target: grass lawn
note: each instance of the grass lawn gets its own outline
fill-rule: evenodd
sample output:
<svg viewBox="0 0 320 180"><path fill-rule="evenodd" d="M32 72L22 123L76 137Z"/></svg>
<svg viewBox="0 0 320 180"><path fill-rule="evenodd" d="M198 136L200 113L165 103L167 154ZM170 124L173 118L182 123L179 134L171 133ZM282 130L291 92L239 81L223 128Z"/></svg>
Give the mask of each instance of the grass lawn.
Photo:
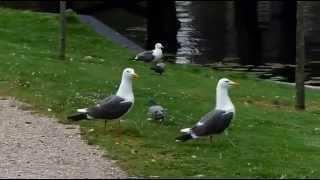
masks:
<svg viewBox="0 0 320 180"><path fill-rule="evenodd" d="M140 76L134 83L135 104L131 112L125 116L120 128L117 121L108 123L108 128L104 132L104 121L78 121L83 130L83 136L89 143L98 145L107 151L107 156L117 161L118 165L132 176L145 177L176 178L311 178L320 178L320 91L306 90L307 111L301 112L294 110L294 89L288 86L276 84L257 79L254 75L244 73L215 71L210 69L187 65L179 65L169 64L164 75L160 76L152 74L147 63L127 61L134 54L103 38L88 27L80 23L73 17L69 18L67 43L67 61L57 60L58 38L58 17L43 13L5 9L0 9L0 91L2 95L14 96L33 105L34 109L44 114L57 117L64 123L69 123L64 117L74 113L75 109L91 105L102 98L116 92L121 76L122 70L126 67L133 67ZM216 83L222 76L241 83L240 87L232 88L230 94L236 108L236 117L226 133L215 137L214 143L210 144L208 137L177 144L174 139L179 135L179 129L188 127L197 122L202 115L214 107ZM169 118L164 124L147 121L148 97L154 96L159 103L168 108ZM230 140L236 145L231 145Z"/></svg>

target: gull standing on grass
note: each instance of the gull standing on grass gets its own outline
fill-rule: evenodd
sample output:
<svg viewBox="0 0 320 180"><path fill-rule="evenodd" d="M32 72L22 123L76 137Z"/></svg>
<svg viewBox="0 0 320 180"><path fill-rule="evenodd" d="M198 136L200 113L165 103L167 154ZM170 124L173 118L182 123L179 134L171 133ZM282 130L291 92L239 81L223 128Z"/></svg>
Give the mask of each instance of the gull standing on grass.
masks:
<svg viewBox="0 0 320 180"><path fill-rule="evenodd" d="M68 119L76 121L84 119L105 119L105 129L107 120L117 119L123 116L131 110L134 104L134 96L132 88L132 79L138 78L138 76L132 68L124 68L120 85L116 95L112 95L104 99L99 103L94 106L76 110L81 113L67 117Z"/></svg>
<svg viewBox="0 0 320 180"><path fill-rule="evenodd" d="M215 109L209 112L201 118L199 122L191 128L187 128L179 130L184 134L176 138L176 142L183 142L192 139L194 139L205 136L210 136L210 142L212 142L212 135L221 133L227 128L228 128L231 122L235 115L235 108L230 99L228 93L228 89L233 85L238 85L240 84L225 78L221 78L218 82L216 89L216 105Z"/></svg>
<svg viewBox="0 0 320 180"><path fill-rule="evenodd" d="M153 50L145 51L138 54L133 58L130 59L136 61L137 61L152 62L156 63L157 62L163 57L162 48L164 48L162 44L160 43L156 43L155 45L155 49Z"/></svg>

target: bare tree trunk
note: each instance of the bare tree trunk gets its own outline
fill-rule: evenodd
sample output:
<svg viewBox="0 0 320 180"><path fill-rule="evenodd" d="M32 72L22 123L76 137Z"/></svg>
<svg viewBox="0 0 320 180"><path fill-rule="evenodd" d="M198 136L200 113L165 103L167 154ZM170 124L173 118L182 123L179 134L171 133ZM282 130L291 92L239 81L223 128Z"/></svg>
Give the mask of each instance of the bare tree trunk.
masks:
<svg viewBox="0 0 320 180"><path fill-rule="evenodd" d="M305 75L304 75L305 55L304 34L304 21L303 16L304 2L302 1L297 1L297 18L296 39L296 68L295 72L296 86L296 106L295 104L296 109L303 110L305 109L305 100L304 83L304 79Z"/></svg>
<svg viewBox="0 0 320 180"><path fill-rule="evenodd" d="M59 42L59 58L62 60L66 59L65 58L66 41L66 17L65 13L66 9L66 1L60 1L60 25Z"/></svg>

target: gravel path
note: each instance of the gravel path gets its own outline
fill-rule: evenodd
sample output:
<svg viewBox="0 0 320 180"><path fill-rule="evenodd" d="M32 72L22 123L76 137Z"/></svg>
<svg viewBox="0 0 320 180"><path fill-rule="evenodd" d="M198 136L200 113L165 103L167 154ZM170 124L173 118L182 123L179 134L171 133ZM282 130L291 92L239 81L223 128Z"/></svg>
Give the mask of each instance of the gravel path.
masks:
<svg viewBox="0 0 320 180"><path fill-rule="evenodd" d="M75 125L66 125L58 123L56 119L41 116L29 110L28 106L11 98L0 98L0 178L66 178L70 179L81 178L127 178L126 174L115 166L114 162L102 157L103 152L95 146L91 146L81 140L79 127Z"/></svg>

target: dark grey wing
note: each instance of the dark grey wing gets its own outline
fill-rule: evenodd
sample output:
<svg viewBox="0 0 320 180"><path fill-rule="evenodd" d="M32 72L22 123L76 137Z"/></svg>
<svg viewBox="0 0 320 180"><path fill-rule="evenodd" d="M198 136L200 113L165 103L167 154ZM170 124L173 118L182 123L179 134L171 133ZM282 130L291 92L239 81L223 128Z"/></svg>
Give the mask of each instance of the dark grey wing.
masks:
<svg viewBox="0 0 320 180"><path fill-rule="evenodd" d="M105 98L98 103L100 105L101 104L105 104L109 102L107 101L109 101L115 97L115 95L110 95L112 96L109 96Z"/></svg>
<svg viewBox="0 0 320 180"><path fill-rule="evenodd" d="M101 103L95 106L88 108L88 114L93 117L95 118L108 119L115 119L120 117L129 111L130 107L132 106L132 102L125 101L124 99L118 96L113 95L104 99Z"/></svg>
<svg viewBox="0 0 320 180"><path fill-rule="evenodd" d="M154 59L154 55L153 54L152 55L153 51L145 51L143 52L142 52L136 55L136 57L138 60L142 60L146 62L150 62Z"/></svg>
<svg viewBox="0 0 320 180"><path fill-rule="evenodd" d="M234 113L232 112L228 112L220 110L215 110L208 113L200 120L198 124L191 129L194 134L198 136L204 136L212 134L218 134L224 131L229 125L234 115Z"/></svg>

